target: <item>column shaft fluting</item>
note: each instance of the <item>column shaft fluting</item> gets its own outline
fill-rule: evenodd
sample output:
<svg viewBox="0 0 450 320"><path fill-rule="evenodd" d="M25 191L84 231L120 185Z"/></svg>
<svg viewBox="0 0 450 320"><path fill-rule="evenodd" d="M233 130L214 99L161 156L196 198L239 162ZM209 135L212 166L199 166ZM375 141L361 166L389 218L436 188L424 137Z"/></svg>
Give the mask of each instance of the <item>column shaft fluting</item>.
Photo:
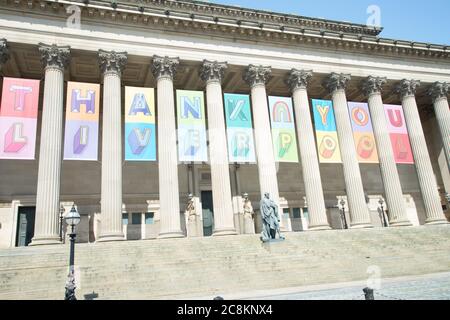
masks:
<svg viewBox="0 0 450 320"><path fill-rule="evenodd" d="M45 77L42 120L40 143L38 177L36 201L35 230L31 245L54 244L60 243L59 232L60 192L60 184L62 153L63 104L64 84L64 68L68 64L70 51L69 47L58 47L55 45L49 46L40 44L39 49L41 53L45 68Z"/></svg>
<svg viewBox="0 0 450 320"><path fill-rule="evenodd" d="M417 81L402 80L397 89L401 96L406 125L408 130L412 150L415 162L416 170L425 208L426 220L426 224L432 224L447 223L443 211L436 180L429 155L425 138L419 114L415 97L415 92L416 88L420 83Z"/></svg>
<svg viewBox="0 0 450 320"><path fill-rule="evenodd" d="M447 161L447 165L450 170L450 113L448 100L447 98L449 87L448 83L443 83L435 82L431 87L429 93L432 97L433 101L434 109L440 132Z"/></svg>

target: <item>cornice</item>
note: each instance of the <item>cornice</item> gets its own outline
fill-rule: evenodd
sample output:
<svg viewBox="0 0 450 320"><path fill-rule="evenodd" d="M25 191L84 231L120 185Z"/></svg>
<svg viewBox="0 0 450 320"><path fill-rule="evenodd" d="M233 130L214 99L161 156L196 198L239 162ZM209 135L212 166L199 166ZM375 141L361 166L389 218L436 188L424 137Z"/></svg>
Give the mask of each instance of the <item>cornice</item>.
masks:
<svg viewBox="0 0 450 320"><path fill-rule="evenodd" d="M301 44L328 49L403 57L450 59L450 46L380 38L363 30L369 30L366 26L288 15L284 15L255 10L241 9L195 1L143 0L133 2L124 0L117 2L117 6L113 7L111 1L101 0L0 0L0 7L7 7L10 11L25 12L57 19L67 19L66 7L75 4L81 8L81 18L94 23L104 22L176 32L186 32L203 36L207 32L214 36L229 37L236 39L277 43L296 45ZM298 21L295 23L285 23L290 21ZM266 19L267 23L261 21Z"/></svg>

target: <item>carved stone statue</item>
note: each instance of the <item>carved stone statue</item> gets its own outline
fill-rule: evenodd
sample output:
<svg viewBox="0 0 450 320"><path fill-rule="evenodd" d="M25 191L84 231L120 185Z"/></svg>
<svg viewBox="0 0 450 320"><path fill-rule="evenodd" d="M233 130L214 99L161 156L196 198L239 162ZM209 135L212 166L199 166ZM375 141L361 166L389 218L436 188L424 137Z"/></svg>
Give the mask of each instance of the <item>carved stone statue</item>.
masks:
<svg viewBox="0 0 450 320"><path fill-rule="evenodd" d="M262 231L261 240L264 242L268 242L275 239L277 234L281 240L286 239L281 235L280 228L280 217L278 213L278 205L274 201L270 199L269 193L265 193L263 198L260 203L260 208L262 220Z"/></svg>
<svg viewBox="0 0 450 320"><path fill-rule="evenodd" d="M189 198L185 211L187 216L187 220L190 222L195 222L197 217L196 214L195 206L192 193L191 195L190 193L188 197Z"/></svg>
<svg viewBox="0 0 450 320"><path fill-rule="evenodd" d="M187 237L198 237L203 236L202 222L200 217L197 213L196 203L195 200L196 199L192 194L188 194L188 201L185 208L185 215L186 227Z"/></svg>
<svg viewBox="0 0 450 320"><path fill-rule="evenodd" d="M243 193L244 202L243 206L244 220L244 234L255 234L254 215L254 211L250 200L247 193Z"/></svg>

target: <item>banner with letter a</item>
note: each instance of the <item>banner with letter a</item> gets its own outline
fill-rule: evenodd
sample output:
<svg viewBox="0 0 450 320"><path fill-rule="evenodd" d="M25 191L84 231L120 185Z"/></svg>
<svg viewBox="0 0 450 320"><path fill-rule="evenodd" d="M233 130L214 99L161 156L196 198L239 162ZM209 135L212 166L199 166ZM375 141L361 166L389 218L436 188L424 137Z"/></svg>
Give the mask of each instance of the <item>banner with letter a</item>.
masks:
<svg viewBox="0 0 450 320"><path fill-rule="evenodd" d="M34 80L4 77L3 84L2 98L0 110L0 159L16 159L33 160L35 157L35 149L39 94L40 80Z"/></svg>
<svg viewBox="0 0 450 320"><path fill-rule="evenodd" d="M179 162L204 162L208 161L207 150L206 125L204 99L203 91L194 91L176 90L177 102L178 137Z"/></svg>
<svg viewBox="0 0 450 320"><path fill-rule="evenodd" d="M274 150L275 162L298 162L298 151L294 118L292 103L292 98L269 96L269 106L272 131L272 139Z"/></svg>
<svg viewBox="0 0 450 320"><path fill-rule="evenodd" d="M321 100L313 99L312 104L315 127L316 132L317 144L319 159L320 163L342 163L341 157L334 114L332 101L326 100Z"/></svg>
<svg viewBox="0 0 450 320"><path fill-rule="evenodd" d="M125 144L125 161L156 161L156 134L155 111L155 103L154 88L127 87L125 89L125 134L124 138Z"/></svg>
<svg viewBox="0 0 450 320"><path fill-rule="evenodd" d="M377 150L368 105L367 103L348 102L348 106L350 118L351 121L357 155L358 159L360 163L379 163Z"/></svg>
<svg viewBox="0 0 450 320"><path fill-rule="evenodd" d="M255 150L253 132L252 120L249 95L235 94L224 94L225 108L225 114L227 129L228 151L229 163L256 163Z"/></svg>
<svg viewBox="0 0 450 320"><path fill-rule="evenodd" d="M64 145L64 160L98 161L98 143L99 121L99 112L100 84L72 82L68 82L67 89L66 114L65 136Z"/></svg>
<svg viewBox="0 0 450 320"><path fill-rule="evenodd" d="M395 160L397 164L414 164L414 161L409 139L409 137L406 125L402 107L401 105L384 105L388 129L389 132L394 153Z"/></svg>

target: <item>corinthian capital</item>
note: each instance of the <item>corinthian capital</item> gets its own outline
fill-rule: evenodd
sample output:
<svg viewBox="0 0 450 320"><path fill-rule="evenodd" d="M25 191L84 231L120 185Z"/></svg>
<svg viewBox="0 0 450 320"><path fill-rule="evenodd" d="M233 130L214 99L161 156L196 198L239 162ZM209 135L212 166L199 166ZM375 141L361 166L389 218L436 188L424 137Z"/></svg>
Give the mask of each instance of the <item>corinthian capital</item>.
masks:
<svg viewBox="0 0 450 320"><path fill-rule="evenodd" d="M432 97L433 103L438 99L443 98L447 98L447 97L449 90L449 84L445 82L435 82L435 83L431 85L428 91L428 94Z"/></svg>
<svg viewBox="0 0 450 320"><path fill-rule="evenodd" d="M395 92L399 94L402 99L408 96L415 96L416 90L419 85L420 87L420 81L416 80L408 80L404 79L395 87Z"/></svg>
<svg viewBox="0 0 450 320"><path fill-rule="evenodd" d="M128 58L127 57L127 52L123 52L107 51L99 49L98 52L98 60L100 69L103 74L108 73L116 73L120 76L127 63Z"/></svg>
<svg viewBox="0 0 450 320"><path fill-rule="evenodd" d="M38 44L39 51L41 54L41 60L45 69L50 67L55 68L62 70L69 64L70 58L70 46L57 46L56 44L48 45L41 43Z"/></svg>
<svg viewBox="0 0 450 320"><path fill-rule="evenodd" d="M388 80L384 77L376 77L370 76L364 80L362 84L362 89L365 95L368 96L375 93L381 93L382 91L383 86L387 81Z"/></svg>
<svg viewBox="0 0 450 320"><path fill-rule="evenodd" d="M351 77L349 74L345 74L341 73L342 74L335 73L331 73L325 80L322 85L331 93L332 93L337 90L345 90L349 81L350 81Z"/></svg>
<svg viewBox="0 0 450 320"><path fill-rule="evenodd" d="M313 74L311 70L302 70L292 69L289 74L289 76L286 82L289 86L292 92L297 89L300 88L307 88L311 79Z"/></svg>
<svg viewBox="0 0 450 320"><path fill-rule="evenodd" d="M221 83L222 80L225 72L225 70L228 66L226 62L209 61L205 60L204 60L202 66L200 70L200 76L202 80L206 82L211 81L217 81Z"/></svg>
<svg viewBox="0 0 450 320"><path fill-rule="evenodd" d="M9 58L9 52L7 43L6 39L0 39L0 69L2 64L3 65Z"/></svg>
<svg viewBox="0 0 450 320"><path fill-rule="evenodd" d="M167 77L173 80L176 74L177 68L179 64L179 59L178 57L174 58L170 58L166 56L164 57L156 56L156 54L153 58L153 63L152 61L151 69L153 74L156 79L163 77Z"/></svg>
<svg viewBox="0 0 450 320"><path fill-rule="evenodd" d="M255 86L256 85L265 85L270 78L271 72L271 67L269 66L261 66L249 65L246 70L243 78L246 83L251 87Z"/></svg>

